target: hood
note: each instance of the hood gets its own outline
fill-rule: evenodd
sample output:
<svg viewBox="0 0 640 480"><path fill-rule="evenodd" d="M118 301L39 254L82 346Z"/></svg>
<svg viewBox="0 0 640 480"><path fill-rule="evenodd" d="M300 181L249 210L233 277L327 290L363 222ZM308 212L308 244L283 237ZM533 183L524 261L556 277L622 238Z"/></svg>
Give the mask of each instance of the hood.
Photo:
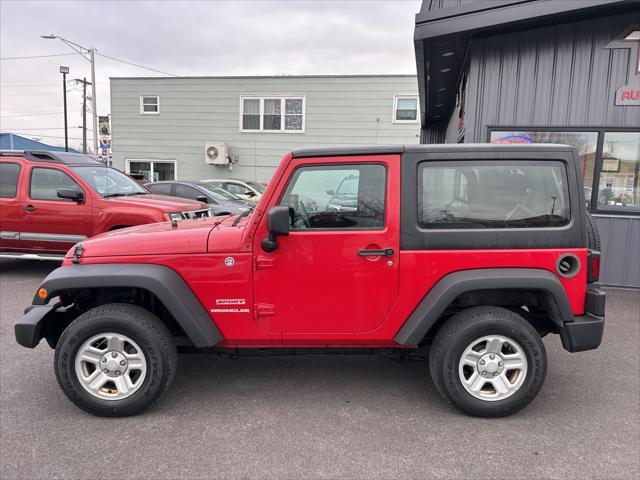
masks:
<svg viewBox="0 0 640 480"><path fill-rule="evenodd" d="M212 251L233 251L239 248L240 241L246 222L236 226L232 226L234 216L219 216L206 218L178 221L173 227L171 222L149 224L131 227L101 234L81 242L83 249L81 258L98 257L164 255L203 254ZM67 259L73 257L75 246L66 254Z"/></svg>
<svg viewBox="0 0 640 480"><path fill-rule="evenodd" d="M166 212L190 211L210 208L207 204L198 201L163 195L149 194L142 195L122 196L106 198L110 203L138 206L154 206L161 209Z"/></svg>

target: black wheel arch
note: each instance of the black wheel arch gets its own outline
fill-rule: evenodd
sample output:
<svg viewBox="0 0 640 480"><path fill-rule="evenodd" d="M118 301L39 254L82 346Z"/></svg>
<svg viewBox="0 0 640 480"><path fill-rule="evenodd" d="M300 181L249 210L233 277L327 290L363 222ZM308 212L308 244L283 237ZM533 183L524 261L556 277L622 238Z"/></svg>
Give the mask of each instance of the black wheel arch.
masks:
<svg viewBox="0 0 640 480"><path fill-rule="evenodd" d="M103 295L105 301L99 300L92 306L113 301L115 295L126 290L141 292L147 295L163 307L194 346L199 348L212 346L224 339L216 325L188 285L177 272L165 266L146 264L105 264L103 265L78 265L61 267L53 271L39 286L48 292L47 298L41 298L36 294L33 300L33 305L47 305L53 297L61 296L67 305L84 294ZM52 341L47 332L57 333L61 330L54 325L57 316L61 313L59 308L48 312L45 319L42 337L46 337L51 345ZM66 316L67 325L69 312L63 312ZM65 325L65 319L61 318L61 325Z"/></svg>
<svg viewBox="0 0 640 480"><path fill-rule="evenodd" d="M393 340L402 345L418 345L426 336L430 336L441 323L443 316L456 300L475 292L507 291L534 294L539 298L550 321L555 329L563 329L565 322L572 322L574 318L570 304L562 284L554 274L546 270L529 268L499 268L495 269L475 269L458 271L448 274L438 281L423 298L396 334Z"/></svg>

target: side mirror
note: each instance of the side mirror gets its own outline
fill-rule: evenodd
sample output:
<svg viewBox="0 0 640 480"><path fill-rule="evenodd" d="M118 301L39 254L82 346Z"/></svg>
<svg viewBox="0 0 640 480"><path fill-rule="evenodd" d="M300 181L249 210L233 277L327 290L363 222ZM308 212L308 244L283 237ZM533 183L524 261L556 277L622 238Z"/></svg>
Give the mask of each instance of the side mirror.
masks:
<svg viewBox="0 0 640 480"><path fill-rule="evenodd" d="M57 197L65 199L68 199L73 201L80 202L84 200L84 194L81 190L77 190L74 188L57 188Z"/></svg>
<svg viewBox="0 0 640 480"><path fill-rule="evenodd" d="M335 190L331 189L327 190L326 189L326 194L330 196L334 196L335 194Z"/></svg>
<svg viewBox="0 0 640 480"><path fill-rule="evenodd" d="M251 197L255 197L256 195L257 194L253 191L250 190L246 191L246 196Z"/></svg>
<svg viewBox="0 0 640 480"><path fill-rule="evenodd" d="M278 235L287 236L289 233L289 222L290 220L289 207L285 206L277 206L272 208L271 208L267 214L267 229L270 234L261 241L261 247L266 252L272 252L276 250L277 246L276 238Z"/></svg>
<svg viewBox="0 0 640 480"><path fill-rule="evenodd" d="M208 197L204 196L199 196L195 198L197 199L196 200L203 203L209 203Z"/></svg>

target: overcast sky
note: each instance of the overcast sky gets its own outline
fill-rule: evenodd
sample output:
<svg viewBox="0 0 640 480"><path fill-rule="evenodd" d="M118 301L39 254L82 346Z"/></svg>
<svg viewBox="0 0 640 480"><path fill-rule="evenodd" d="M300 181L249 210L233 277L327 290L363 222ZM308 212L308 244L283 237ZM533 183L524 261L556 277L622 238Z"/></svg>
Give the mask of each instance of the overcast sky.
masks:
<svg viewBox="0 0 640 480"><path fill-rule="evenodd" d="M78 55L71 55L17 60L10 57L69 54L73 52L59 40L45 40L39 36L53 33L88 48L95 47L100 53L177 75L382 74L415 74L415 60L412 40L415 14L420 10L421 1L283 1L275 2L155 1L151 2L117 1L92 2L24 1L0 1L0 131L17 133L30 138L37 137L48 143L63 145L62 82L59 65L70 66L68 79L90 77L89 64ZM160 74L98 56L96 62L98 114L109 114L109 76L156 76ZM81 135L81 117L81 88L68 82L68 98L70 147L78 147Z"/></svg>

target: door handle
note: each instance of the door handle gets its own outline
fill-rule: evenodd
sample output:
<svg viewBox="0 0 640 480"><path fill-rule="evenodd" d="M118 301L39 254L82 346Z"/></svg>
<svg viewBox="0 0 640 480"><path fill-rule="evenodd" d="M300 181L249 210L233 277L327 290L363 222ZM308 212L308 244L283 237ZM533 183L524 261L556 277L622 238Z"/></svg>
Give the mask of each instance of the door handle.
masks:
<svg viewBox="0 0 640 480"><path fill-rule="evenodd" d="M29 204L29 205L24 206L23 209L24 210L28 212L32 212L37 210L38 209L34 206Z"/></svg>
<svg viewBox="0 0 640 480"><path fill-rule="evenodd" d="M391 248L387 248L385 249L361 249L357 252L359 256L369 257L380 256L385 256L390 257L394 255L394 250Z"/></svg>

